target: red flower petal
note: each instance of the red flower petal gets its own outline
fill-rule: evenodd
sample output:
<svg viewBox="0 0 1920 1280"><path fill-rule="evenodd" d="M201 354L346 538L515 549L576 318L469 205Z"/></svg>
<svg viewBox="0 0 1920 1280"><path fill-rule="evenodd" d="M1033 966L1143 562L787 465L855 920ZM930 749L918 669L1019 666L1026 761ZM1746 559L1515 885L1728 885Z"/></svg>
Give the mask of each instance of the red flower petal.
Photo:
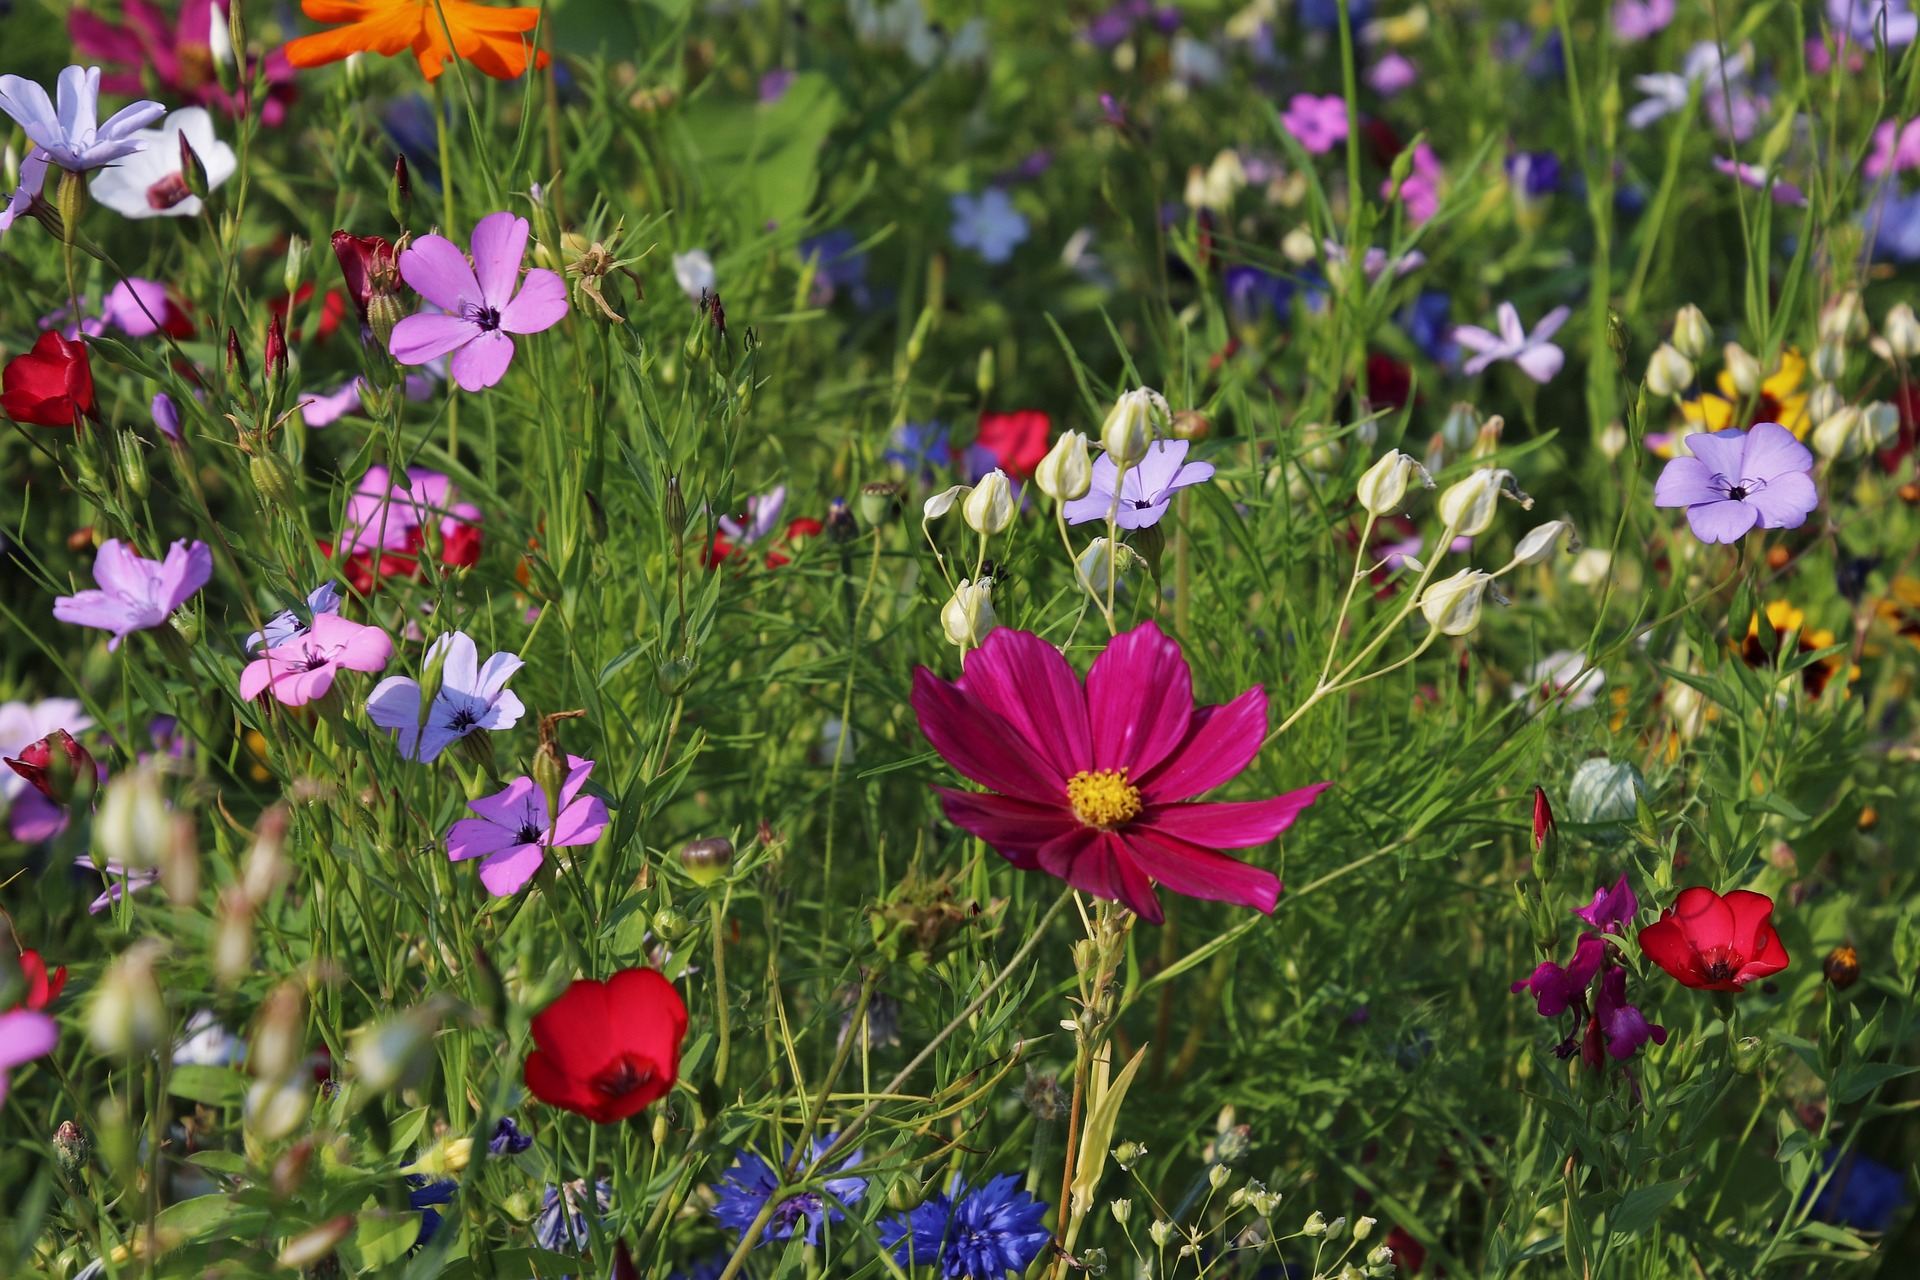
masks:
<svg viewBox="0 0 1920 1280"><path fill-rule="evenodd" d="M1262 686L1254 686L1227 704L1197 708L1192 715L1185 739L1150 773L1135 781L1149 804L1189 799L1225 783L1243 772L1259 751L1267 728L1267 699Z"/></svg>
<svg viewBox="0 0 1920 1280"><path fill-rule="evenodd" d="M1282 885L1274 873L1178 838L1162 830L1132 826L1120 838L1128 846L1137 864L1160 885L1187 897L1233 903L1271 914L1276 907Z"/></svg>
<svg viewBox="0 0 1920 1280"><path fill-rule="evenodd" d="M1696 886L1681 891L1669 913L1663 913L1663 921L1670 915L1676 921L1687 940L1697 950L1709 950L1719 947L1729 947L1733 944L1734 913L1722 897L1709 888Z"/></svg>
<svg viewBox="0 0 1920 1280"><path fill-rule="evenodd" d="M687 1025L686 1006L672 984L654 970L638 968L620 971L605 982L579 980L532 1020L532 1033L537 1048L524 1063L523 1078L529 1090L541 1100L605 1124L628 1117L668 1093L676 1079L680 1052Z"/></svg>
<svg viewBox="0 0 1920 1280"><path fill-rule="evenodd" d="M1063 781L1094 765L1085 695L1075 672L1056 648L1034 634L1001 627L991 631L982 645L966 656L959 688L999 715L1053 767Z"/></svg>
<svg viewBox="0 0 1920 1280"><path fill-rule="evenodd" d="M1698 989L1708 985L1697 954L1679 925L1668 912L1657 922L1642 929L1637 936L1643 955L1685 986Z"/></svg>
<svg viewBox="0 0 1920 1280"><path fill-rule="evenodd" d="M921 667L916 669L910 701L919 717L921 730L939 753L964 776L988 788L1037 803L1058 803L1065 795L1066 779L1034 753L1008 722L962 690Z"/></svg>
<svg viewBox="0 0 1920 1280"><path fill-rule="evenodd" d="M1184 803L1146 808L1132 826L1149 827L1189 842L1213 849L1242 848L1267 843L1287 828L1330 783L1318 783L1263 802Z"/></svg>
<svg viewBox="0 0 1920 1280"><path fill-rule="evenodd" d="M1035 856L1041 846L1079 827L1070 810L1062 805L1042 805L989 793L966 792L937 787L947 819L985 841L1010 862L1026 871L1039 868Z"/></svg>
<svg viewBox="0 0 1920 1280"><path fill-rule="evenodd" d="M1733 890L1724 895L1722 900L1730 910L1732 922L1728 941L1733 950L1741 957L1748 960L1756 959L1765 948L1765 939L1772 934L1771 915L1774 905L1772 899L1762 894L1748 890Z"/></svg>
<svg viewBox="0 0 1920 1280"><path fill-rule="evenodd" d="M1132 776L1145 777L1186 738L1194 711L1190 670L1177 642L1163 634L1150 620L1111 641L1089 671L1086 687L1095 765L1099 769L1127 769Z"/></svg>

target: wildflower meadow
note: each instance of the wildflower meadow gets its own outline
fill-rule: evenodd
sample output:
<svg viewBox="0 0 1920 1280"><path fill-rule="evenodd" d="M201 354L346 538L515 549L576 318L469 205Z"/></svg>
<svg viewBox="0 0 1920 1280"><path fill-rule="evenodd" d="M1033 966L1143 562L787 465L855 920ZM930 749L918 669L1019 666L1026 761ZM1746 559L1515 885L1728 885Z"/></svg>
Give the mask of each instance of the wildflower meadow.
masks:
<svg viewBox="0 0 1920 1280"><path fill-rule="evenodd" d="M1920 1277L1920 461L1920 16L1903 0L548 0L0 0L0 1277L683 1280L1382 1280L1393 1277L1733 1280Z"/></svg>

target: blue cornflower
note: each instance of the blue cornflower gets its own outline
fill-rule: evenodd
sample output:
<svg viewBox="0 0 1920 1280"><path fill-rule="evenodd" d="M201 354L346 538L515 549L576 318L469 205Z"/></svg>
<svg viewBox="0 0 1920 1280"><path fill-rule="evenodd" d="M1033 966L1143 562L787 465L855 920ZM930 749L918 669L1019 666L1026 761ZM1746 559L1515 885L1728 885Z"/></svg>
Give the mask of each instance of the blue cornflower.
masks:
<svg viewBox="0 0 1920 1280"><path fill-rule="evenodd" d="M887 1220L880 1228L881 1244L893 1249L895 1260L904 1267L937 1263L945 1280L1001 1280L1007 1273L1023 1273L1049 1244L1050 1234L1041 1224L1049 1206L1022 1190L1016 1175L1004 1174L970 1191L963 1179L956 1179L953 1195L940 1192L910 1212Z"/></svg>
<svg viewBox="0 0 1920 1280"><path fill-rule="evenodd" d="M1337 30L1339 23L1339 8L1337 0L1301 0L1296 11L1303 26L1311 30ZM1371 20L1374 8L1373 0L1354 0L1350 5L1350 21L1352 29L1356 34Z"/></svg>
<svg viewBox="0 0 1920 1280"><path fill-rule="evenodd" d="M509 1116L502 1116L497 1123L495 1131L488 1143L489 1153L495 1156L507 1156L521 1153L531 1147L533 1139L521 1133L514 1119Z"/></svg>
<svg viewBox="0 0 1920 1280"><path fill-rule="evenodd" d="M1545 150L1516 152L1508 156L1505 162L1505 170L1516 192L1526 201L1540 201L1555 194L1561 189L1562 163L1555 153Z"/></svg>
<svg viewBox="0 0 1920 1280"><path fill-rule="evenodd" d="M789 1239L799 1232L808 1245L817 1244L822 1226L845 1219L839 1205L856 1203L865 1195L866 1179L859 1176L828 1179L823 1192L805 1192L782 1201L757 1243L762 1245L774 1239ZM725 1228L743 1231L753 1222L779 1186L779 1173L765 1158L749 1150L739 1150L727 1175L715 1189L717 1198L712 1214ZM809 1160L816 1160L830 1144L831 1138L817 1138L810 1145ZM863 1155L858 1150L835 1170L842 1173L858 1164ZM782 1162L792 1160L792 1145L787 1145Z"/></svg>
<svg viewBox="0 0 1920 1280"><path fill-rule="evenodd" d="M859 241L852 231L842 228L800 242L799 253L802 260L814 259L816 264L810 303L823 307L844 291L862 310L870 304L871 298L867 285L868 255L858 250Z"/></svg>
<svg viewBox="0 0 1920 1280"><path fill-rule="evenodd" d="M1814 1214L1825 1221L1842 1223L1862 1230L1884 1232L1891 1226L1894 1215L1908 1203L1904 1176L1897 1170L1857 1153L1850 1156L1814 1201ZM1834 1149L1827 1152L1824 1163L1827 1170L1832 1170L1838 1151Z"/></svg>
<svg viewBox="0 0 1920 1280"><path fill-rule="evenodd" d="M458 1192L459 1184L452 1180L431 1180L423 1176L416 1175L406 1178L410 1188L408 1198L409 1208L421 1212L421 1220L414 1247L421 1248L429 1243L441 1225L442 1217L437 1208L450 1202Z"/></svg>
<svg viewBox="0 0 1920 1280"><path fill-rule="evenodd" d="M1222 279L1229 311L1235 320L1244 324L1256 323L1270 315L1283 324L1290 318L1290 308L1295 289L1294 283L1286 277L1249 265L1228 267Z"/></svg>
<svg viewBox="0 0 1920 1280"><path fill-rule="evenodd" d="M723 1274L731 1252L723 1250L699 1262L687 1263L684 1270L677 1269L669 1273L668 1280L717 1280Z"/></svg>
<svg viewBox="0 0 1920 1280"><path fill-rule="evenodd" d="M920 475L930 482L935 470L947 466L951 457L948 429L942 422L907 422L895 427L890 438L890 447L882 454L886 461Z"/></svg>
<svg viewBox="0 0 1920 1280"><path fill-rule="evenodd" d="M533 1230L536 1243L546 1251L580 1254L586 1250L591 1235L580 1203L585 1197L585 1180L575 1180L560 1187L549 1185L545 1190L542 1207L534 1221ZM603 1219L611 1207L610 1184L604 1178L595 1184L596 1213Z"/></svg>
<svg viewBox="0 0 1920 1280"><path fill-rule="evenodd" d="M1450 297L1446 293L1435 290L1424 290L1403 309L1397 319L1399 326L1423 353L1438 364L1451 365L1458 357L1458 346L1451 340Z"/></svg>

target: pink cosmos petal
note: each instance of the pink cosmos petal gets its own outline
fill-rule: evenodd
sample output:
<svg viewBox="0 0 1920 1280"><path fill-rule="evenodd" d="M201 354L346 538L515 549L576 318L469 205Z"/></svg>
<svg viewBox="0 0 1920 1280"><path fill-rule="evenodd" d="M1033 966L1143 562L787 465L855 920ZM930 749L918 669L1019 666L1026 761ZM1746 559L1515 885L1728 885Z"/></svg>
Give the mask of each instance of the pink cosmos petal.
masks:
<svg viewBox="0 0 1920 1280"><path fill-rule="evenodd" d="M458 316L441 313L421 312L404 318L397 323L390 337L389 352L397 362L407 365L425 364L461 348L481 332L477 325Z"/></svg>
<svg viewBox="0 0 1920 1280"><path fill-rule="evenodd" d="M1024 871L1038 868L1035 856L1040 847L1080 827L1069 810L1059 805L1042 805L987 793L975 793L935 787L948 820L980 838L1003 857Z"/></svg>
<svg viewBox="0 0 1920 1280"><path fill-rule="evenodd" d="M998 715L1050 765L1064 792L1064 780L1091 766L1093 754L1085 697L1078 677L1059 650L1036 635L1003 627L991 631L982 645L965 656L959 688Z"/></svg>
<svg viewBox="0 0 1920 1280"><path fill-rule="evenodd" d="M473 275L477 282L481 301L496 309L504 309L513 298L529 234L529 224L526 219L505 211L486 215L474 226L470 242L473 262Z"/></svg>
<svg viewBox="0 0 1920 1280"><path fill-rule="evenodd" d="M1162 763L1136 782L1147 804L1163 804L1195 797L1239 775L1259 752L1267 727L1267 699L1262 686L1254 686L1227 704L1195 709L1186 737Z"/></svg>
<svg viewBox="0 0 1920 1280"><path fill-rule="evenodd" d="M481 817L462 819L456 822L449 828L447 836L448 856L451 861L462 861L478 856L495 854L503 850L518 847L513 827Z"/></svg>
<svg viewBox="0 0 1920 1280"><path fill-rule="evenodd" d="M1168 889L1188 897L1246 906L1270 915L1276 907L1282 884L1275 874L1161 831L1135 826L1128 829L1126 840L1136 864L1148 875Z"/></svg>
<svg viewBox="0 0 1920 1280"><path fill-rule="evenodd" d="M1690 454L1704 464L1709 475L1716 473L1729 480L1737 480L1742 474L1742 460L1746 445L1746 433L1737 428L1727 428L1711 433L1694 433L1685 437L1685 447Z"/></svg>
<svg viewBox="0 0 1920 1280"><path fill-rule="evenodd" d="M507 332L525 334L541 332L559 323L568 313L565 284L559 275L549 270L536 268L528 271L519 293L500 312L500 327Z"/></svg>
<svg viewBox="0 0 1920 1280"><path fill-rule="evenodd" d="M514 352L513 340L500 330L482 331L454 353L450 366L451 378L464 390L474 392L496 385L502 378L510 365Z"/></svg>
<svg viewBox="0 0 1920 1280"><path fill-rule="evenodd" d="M428 301L457 317L464 312L468 304L482 301L481 288L465 256L453 242L442 236L429 234L417 239L399 255L397 266L404 281Z"/></svg>
<svg viewBox="0 0 1920 1280"><path fill-rule="evenodd" d="M1148 877L1133 862L1123 842L1112 833L1082 826L1041 846L1036 859L1043 870L1085 893L1124 904L1149 923L1159 924L1165 919Z"/></svg>
<svg viewBox="0 0 1920 1280"><path fill-rule="evenodd" d="M1270 841L1289 827L1301 811L1308 807L1330 783L1319 783L1269 800L1240 802L1186 803L1147 807L1130 827L1147 827L1216 849L1249 847Z"/></svg>
<svg viewBox="0 0 1920 1280"><path fill-rule="evenodd" d="M1761 489L1748 495L1746 502L1758 512L1760 528L1796 528L1804 524L1809 515L1818 505L1818 493L1810 474L1796 471L1777 476Z"/></svg>
<svg viewBox="0 0 1920 1280"><path fill-rule="evenodd" d="M1714 483L1714 469L1700 458L1682 455L1671 458L1656 481L1655 504L1662 507L1688 507L1725 500L1725 488Z"/></svg>
<svg viewBox="0 0 1920 1280"><path fill-rule="evenodd" d="M1757 508L1744 501L1727 500L1688 506L1686 512L1690 527L1700 541L1712 543L1731 543L1746 535L1753 527L1761 513Z"/></svg>
<svg viewBox="0 0 1920 1280"><path fill-rule="evenodd" d="M1759 478L1772 482L1784 473L1811 471L1815 462L1811 451L1781 424L1764 422L1755 425L1746 435L1738 469L1741 478Z"/></svg>
<svg viewBox="0 0 1920 1280"><path fill-rule="evenodd" d="M511 896L525 886L540 869L545 855L540 845L535 844L517 845L485 859L479 870L479 876L484 886L495 895L502 897Z"/></svg>
<svg viewBox="0 0 1920 1280"><path fill-rule="evenodd" d="M1191 673L1178 644L1149 621L1113 639L1088 672L1086 687L1095 769L1127 769L1134 776L1146 776L1186 735L1193 709Z"/></svg>
<svg viewBox="0 0 1920 1280"><path fill-rule="evenodd" d="M922 667L916 669L910 701L919 718L921 730L935 748L960 774L987 788L1036 803L1059 803L1065 792L1066 778L1041 759L1003 718L993 713L962 691Z"/></svg>
<svg viewBox="0 0 1920 1280"><path fill-rule="evenodd" d="M1514 361L1534 382L1544 384L1551 381L1564 365L1564 352L1556 345L1547 343L1529 347L1515 356Z"/></svg>

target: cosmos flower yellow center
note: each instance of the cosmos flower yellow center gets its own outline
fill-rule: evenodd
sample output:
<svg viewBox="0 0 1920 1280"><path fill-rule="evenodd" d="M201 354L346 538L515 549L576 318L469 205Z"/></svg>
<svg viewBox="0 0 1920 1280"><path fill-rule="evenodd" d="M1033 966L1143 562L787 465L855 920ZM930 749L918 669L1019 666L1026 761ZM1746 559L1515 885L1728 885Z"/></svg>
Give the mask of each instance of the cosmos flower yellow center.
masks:
<svg viewBox="0 0 1920 1280"><path fill-rule="evenodd" d="M1111 828L1134 818L1141 812L1142 803L1139 789L1128 782L1126 769L1078 772L1067 783L1068 798L1077 818L1085 825L1100 828Z"/></svg>

